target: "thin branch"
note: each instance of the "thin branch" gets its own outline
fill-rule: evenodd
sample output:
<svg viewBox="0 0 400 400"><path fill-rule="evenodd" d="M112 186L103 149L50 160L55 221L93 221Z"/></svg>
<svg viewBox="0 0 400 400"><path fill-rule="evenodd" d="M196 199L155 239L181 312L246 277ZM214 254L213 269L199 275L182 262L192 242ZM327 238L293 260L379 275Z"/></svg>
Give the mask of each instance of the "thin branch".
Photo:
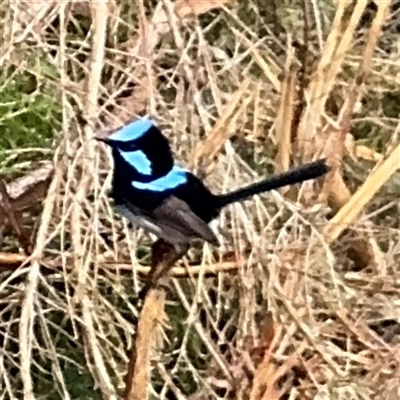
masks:
<svg viewBox="0 0 400 400"><path fill-rule="evenodd" d="M186 278L192 276L194 277L203 274L206 276L215 276L221 273L229 273L237 270L246 261L243 257L243 260L225 261L207 265L189 265L188 267L182 266L176 266L168 270L167 275L173 278ZM132 263L116 263L102 262L104 263L93 262L90 266L90 270L94 269L100 265L97 264L102 264L102 269L122 275L131 275L134 267L139 275L144 277L149 275L151 270L151 266L138 265L133 267ZM13 270L17 268L27 261L28 257L24 254L0 252L0 269L5 270ZM62 265L55 262L46 261L46 263L42 265L44 269L42 273L60 273L62 270ZM73 264L67 260L67 267L73 268Z"/></svg>

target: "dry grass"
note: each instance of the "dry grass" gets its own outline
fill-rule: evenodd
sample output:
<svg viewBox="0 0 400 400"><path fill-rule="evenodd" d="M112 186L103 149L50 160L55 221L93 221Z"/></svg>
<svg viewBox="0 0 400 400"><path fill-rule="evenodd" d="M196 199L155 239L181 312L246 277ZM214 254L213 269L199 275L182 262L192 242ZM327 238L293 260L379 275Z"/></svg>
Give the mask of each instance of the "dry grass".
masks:
<svg viewBox="0 0 400 400"><path fill-rule="evenodd" d="M399 122L386 105L400 102L400 55L396 21L400 13L381 0L371 23L361 32L359 22L365 19L366 1L314 1L276 6L255 0L249 2L176 0L121 2L2 2L2 12L5 40L0 53L0 67L33 72L39 82L48 81L62 110L62 129L54 156L54 170L32 243L34 251L19 255L15 241L7 241L0 253L0 399L116 399L123 395L132 338L138 324L137 294L143 274L148 273L146 236L130 229L116 217L107 197L110 181L110 158L92 139L95 130L115 128L134 116L152 114L163 128L180 159L206 176L207 183L217 192L240 186L267 173L325 155L334 169L321 188L316 183L269 194L226 210L219 220L223 245L218 253L207 246L194 252L171 271L170 290L153 301L161 307L147 326L154 325L155 344L145 356L140 384L143 391L139 397L189 399L399 399L400 309ZM19 210L9 188L10 198L1 193L0 206L9 213L14 206L13 227L19 229ZM35 215L23 216L30 231ZM187 270L184 265L195 259L195 265Z"/></svg>

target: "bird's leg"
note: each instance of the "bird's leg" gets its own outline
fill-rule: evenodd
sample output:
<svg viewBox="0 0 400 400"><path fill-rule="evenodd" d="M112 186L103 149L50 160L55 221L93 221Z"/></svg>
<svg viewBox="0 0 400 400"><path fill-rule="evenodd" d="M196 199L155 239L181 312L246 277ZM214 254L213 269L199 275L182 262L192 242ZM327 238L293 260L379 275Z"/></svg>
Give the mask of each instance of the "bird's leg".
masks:
<svg viewBox="0 0 400 400"><path fill-rule="evenodd" d="M151 268L145 284L139 295L140 300L144 300L149 290L157 285L161 279L176 262L186 254L189 249L189 244L176 246L168 243L161 239L158 239L152 246Z"/></svg>

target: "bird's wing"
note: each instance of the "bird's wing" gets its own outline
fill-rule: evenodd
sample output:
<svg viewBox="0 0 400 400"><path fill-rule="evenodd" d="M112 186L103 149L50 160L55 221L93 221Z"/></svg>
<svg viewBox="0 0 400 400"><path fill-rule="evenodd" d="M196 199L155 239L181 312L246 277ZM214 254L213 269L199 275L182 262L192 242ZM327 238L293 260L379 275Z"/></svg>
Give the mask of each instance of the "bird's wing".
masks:
<svg viewBox="0 0 400 400"><path fill-rule="evenodd" d="M193 212L188 204L174 196L171 196L163 201L161 205L151 212L151 216L157 224L165 225L189 237L194 237L201 238L215 245L219 245L219 241L207 223L195 214Z"/></svg>

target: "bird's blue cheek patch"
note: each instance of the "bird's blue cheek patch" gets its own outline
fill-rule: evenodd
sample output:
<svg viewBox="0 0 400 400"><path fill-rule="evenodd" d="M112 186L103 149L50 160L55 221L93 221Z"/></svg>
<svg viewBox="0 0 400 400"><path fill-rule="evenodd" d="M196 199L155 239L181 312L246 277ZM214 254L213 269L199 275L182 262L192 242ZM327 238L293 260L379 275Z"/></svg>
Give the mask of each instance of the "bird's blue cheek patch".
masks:
<svg viewBox="0 0 400 400"><path fill-rule="evenodd" d="M130 152L118 151L126 162L137 170L140 174L151 176L152 172L152 164L143 151L137 150L139 151L128 151Z"/></svg>
<svg viewBox="0 0 400 400"><path fill-rule="evenodd" d="M141 137L155 125L151 119L144 118L129 123L111 135L110 135L109 139L116 141L124 142L128 142L130 141L139 139Z"/></svg>
<svg viewBox="0 0 400 400"><path fill-rule="evenodd" d="M169 173L164 176L153 181L148 183L145 183L133 181L132 186L138 189L151 191L158 192L162 192L171 189L173 189L187 182L187 172L185 169L175 166Z"/></svg>

